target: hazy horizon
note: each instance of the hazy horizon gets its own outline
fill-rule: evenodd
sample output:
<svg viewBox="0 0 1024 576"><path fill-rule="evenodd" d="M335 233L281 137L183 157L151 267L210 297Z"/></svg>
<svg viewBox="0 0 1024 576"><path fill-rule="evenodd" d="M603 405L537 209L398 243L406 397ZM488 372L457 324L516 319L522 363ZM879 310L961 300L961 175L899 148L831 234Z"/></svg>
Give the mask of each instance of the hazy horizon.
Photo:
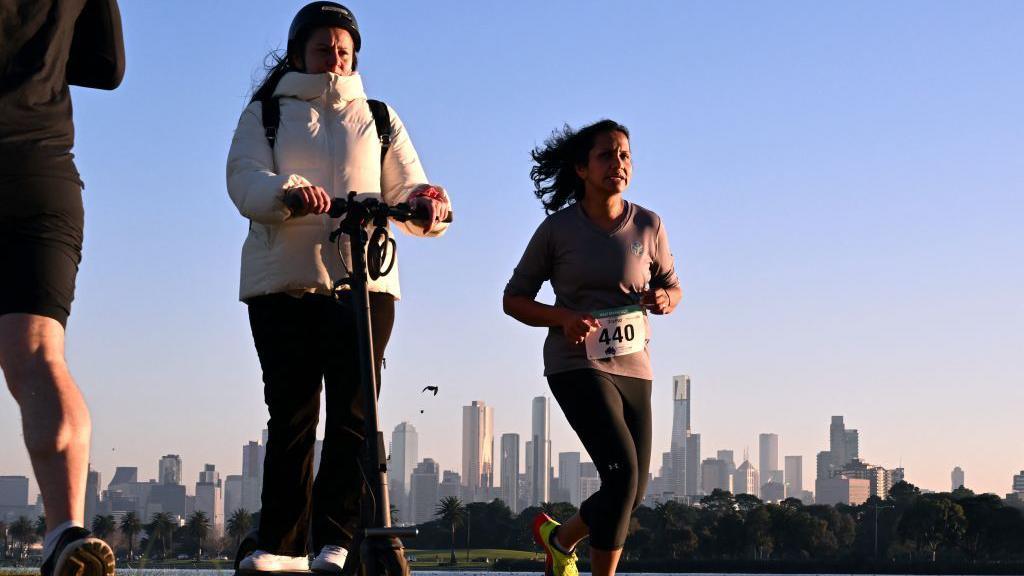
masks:
<svg viewBox="0 0 1024 576"><path fill-rule="evenodd" d="M948 491L952 467L963 467L969 489L1005 495L1024 464L1014 407L1024 398L1023 214L1024 168L1023 4L1015 2L679 3L524 3L492 5L439 1L427 4L349 3L362 28L361 72L369 95L390 103L404 120L430 179L450 190L457 221L440 240L399 236L402 290L381 398L382 427L388 437L398 421L410 421L420 433L420 454L452 470L460 467L461 407L479 399L495 407L495 438L506 432L530 433L529 399L547 393L540 350L545 331L520 325L501 313L501 290L544 212L531 193L529 151L565 122L577 126L608 116L631 129L635 177L625 197L657 212L665 221L684 292L677 313L653 319L651 353L654 371L654 474L670 439L672 375L692 377L692 429L702 436L702 459L728 448L757 464L758 433L780 434L779 456L803 455L805 488L813 488L814 456L828 447L829 418L837 414L860 433L860 455L869 463L906 469L907 480L922 488ZM184 484L191 485L206 462L225 474L241 472L241 445L258 438L267 418L245 307L237 300L239 256L247 225L226 196L223 168L232 133L268 51L282 47L291 17L304 2L121 3L127 50L126 81L115 93L73 88L77 132L76 161L86 183L85 251L68 332L69 364L93 411L93 464L109 483L115 465L139 466L141 478L155 477L160 455L181 454ZM30 475L15 402L0 400L0 475ZM553 450L585 453L552 400ZM419 392L427 383L441 387L436 398Z"/></svg>

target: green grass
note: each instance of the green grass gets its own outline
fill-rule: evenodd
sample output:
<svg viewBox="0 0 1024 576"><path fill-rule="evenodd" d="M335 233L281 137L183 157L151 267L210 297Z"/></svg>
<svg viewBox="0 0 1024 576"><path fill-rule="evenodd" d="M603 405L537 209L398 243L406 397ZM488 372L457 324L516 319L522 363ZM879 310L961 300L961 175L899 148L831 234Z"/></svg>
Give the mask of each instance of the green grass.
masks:
<svg viewBox="0 0 1024 576"><path fill-rule="evenodd" d="M543 555L538 552L497 549L469 549L468 553L469 561L467 561L467 549L455 549L457 566L461 568L489 568L497 559L534 560L543 561ZM451 553L449 549L422 550L417 549L406 549L406 556L411 567L418 568L436 567L440 565L448 565ZM485 557L490 562L484 562Z"/></svg>

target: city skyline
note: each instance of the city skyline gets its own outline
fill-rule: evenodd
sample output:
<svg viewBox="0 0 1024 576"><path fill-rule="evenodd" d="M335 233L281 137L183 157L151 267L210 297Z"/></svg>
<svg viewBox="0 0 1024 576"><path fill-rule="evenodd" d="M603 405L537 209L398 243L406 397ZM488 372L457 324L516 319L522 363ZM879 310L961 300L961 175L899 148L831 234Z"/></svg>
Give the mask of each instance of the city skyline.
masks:
<svg viewBox="0 0 1024 576"><path fill-rule="evenodd" d="M382 380L381 427L386 433L405 420L420 432L419 452L453 468L460 461L459 410L477 399L495 408L494 432L531 437L530 399L547 393L542 355L546 330L521 325L501 313L501 291L544 213L532 192L529 151L565 122L577 127L607 116L630 128L634 172L626 198L658 213L666 225L685 296L675 314L651 318L650 349L654 379L652 470L670 448L672 376L687 373L694 383L691 429L700 433L702 455L748 450L756 463L759 433L779 434L779 456L802 454L805 489L812 489L817 453L827 449L828 417L842 413L859 430L858 449L872 464L908 470L908 481L935 491L949 487L951 468L961 466L970 488L1003 495L1009 478L1024 468L1024 448L1013 434L1022 387L1024 252L1020 125L1024 125L1020 2L958 3L649 3L614 27L614 49L597 57L594 36L622 6L613 2L480 4L440 0L431 4L353 3L364 39L358 67L368 94L391 104L409 132L429 178L449 191L457 219L444 237L430 241L399 234L402 292ZM248 225L226 196L224 166L231 135L269 51L284 46L289 22L302 1L257 3L226 0L202 5L148 2L121 3L128 62L124 84L113 94L72 87L76 128L75 159L84 181L87 219L83 257L67 338L68 363L93 413L92 463L106 478L127 461L154 479L159 455L180 454L183 479L196 479L206 462L237 476L240 446L257 438L268 417L245 304L238 302L239 256ZM9 394L0 403L0 474L30 474L17 409ZM583 451L552 399L549 432L556 451ZM419 392L428 384L440 388L436 396ZM546 285L538 299L554 301Z"/></svg>
<svg viewBox="0 0 1024 576"><path fill-rule="evenodd" d="M545 439L549 425L549 398L542 396L531 399L532 440L521 444L517 433L495 433L492 427L495 408L478 399L463 408L462 455L451 467L428 456L418 460L419 434L409 422L401 422L393 429L389 451L389 484L393 493L392 500L400 510L413 509L409 488L413 468L431 465L448 480L458 478L461 489L458 494L470 501L484 501L501 496L514 510L537 501L565 501L580 504L581 468L593 464L581 461L581 452L563 451ZM652 480L664 482L652 491L656 500L661 489L692 501L716 488L753 494L767 501L777 501L787 496L803 497L803 455L784 455L785 469L777 469L780 439L777 433L759 433L759 465L754 466L746 449L734 481L730 478L735 464L732 449L717 450L717 457L703 459L695 489L679 493L677 475L671 469L651 467ZM250 441L242 446L241 474L226 474L223 482L215 464L203 463L193 494L188 492L189 484L182 481L183 459L180 454L168 454L157 458L156 477L146 480L138 475L139 466L118 466L108 485L131 483L184 486L180 495L196 499L196 509L210 509L209 518L219 526L233 508L258 509L258 489L251 486L261 481L263 455L267 429L262 430L259 441ZM858 450L859 430L846 428L844 416L833 414L825 441L831 450L817 452L816 487L813 498L822 490L827 502L841 501L845 498L867 498L869 484L858 484L854 490L846 477L871 479L871 491L883 496L891 484L903 478L904 470L898 467L895 477L886 476L885 488L873 486L885 470L862 460ZM522 466L519 454L540 438L547 445L546 456L530 456L549 460L550 480L558 480L559 492L546 499L533 493L531 466ZM690 378L684 374L673 377L676 423L681 409L689 420ZM965 470L957 465L950 471L954 487L963 484ZM1015 474L1006 493L1021 491L1024 485ZM677 461L672 450L661 454L664 464L671 467ZM819 484L842 473L844 486ZM507 497L506 479L515 478L515 496ZM90 484L96 486L103 472L90 468ZM781 486L777 495L764 494L770 483ZM500 438L498 462L494 462L495 437ZM504 468L510 461L515 468L513 476ZM475 474L467 475L464 470L468 461ZM674 425L672 439L680 435ZM0 474L0 479L20 476ZM519 495L525 479L526 493ZM700 459L698 442L695 458ZM320 462L317 451L314 467Z"/></svg>

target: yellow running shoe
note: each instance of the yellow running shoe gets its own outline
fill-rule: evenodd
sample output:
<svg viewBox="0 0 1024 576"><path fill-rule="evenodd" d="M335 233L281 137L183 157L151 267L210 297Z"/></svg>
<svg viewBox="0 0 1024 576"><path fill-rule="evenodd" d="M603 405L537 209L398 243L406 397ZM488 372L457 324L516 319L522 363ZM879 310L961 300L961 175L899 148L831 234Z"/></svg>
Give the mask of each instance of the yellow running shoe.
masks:
<svg viewBox="0 0 1024 576"><path fill-rule="evenodd" d="M574 551L567 554L562 553L550 543L551 535L559 524L545 513L541 512L536 515L533 522L533 535L536 542L546 552L545 576L580 576L576 565L577 557Z"/></svg>

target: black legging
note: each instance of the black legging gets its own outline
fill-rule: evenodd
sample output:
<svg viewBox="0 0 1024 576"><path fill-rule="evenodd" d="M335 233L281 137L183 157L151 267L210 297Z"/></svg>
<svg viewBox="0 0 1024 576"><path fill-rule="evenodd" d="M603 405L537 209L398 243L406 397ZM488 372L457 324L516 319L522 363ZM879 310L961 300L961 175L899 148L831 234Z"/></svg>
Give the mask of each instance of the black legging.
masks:
<svg viewBox="0 0 1024 576"><path fill-rule="evenodd" d="M363 482L358 462L364 442L364 395L361 390L354 318L348 302L338 303L331 297L308 294L300 299L284 294L256 297L248 300L251 329L263 372L265 402L269 408L268 435L263 474L262 506L259 527L258 548L278 555L305 556L310 524L314 551L328 544L349 547L358 527ZM370 293L377 375L394 320L394 299L388 294ZM314 482L312 477L315 436L319 414L321 382L326 385L326 424L319 471Z"/></svg>
<svg viewBox="0 0 1024 576"><path fill-rule="evenodd" d="M580 505L580 517L589 528L591 547L602 550L617 550L624 545L631 514L642 501L647 483L651 451L651 381L610 374L592 369L581 369L548 376L550 388L568 421L579 437L598 470L601 481L601 488Z"/></svg>

